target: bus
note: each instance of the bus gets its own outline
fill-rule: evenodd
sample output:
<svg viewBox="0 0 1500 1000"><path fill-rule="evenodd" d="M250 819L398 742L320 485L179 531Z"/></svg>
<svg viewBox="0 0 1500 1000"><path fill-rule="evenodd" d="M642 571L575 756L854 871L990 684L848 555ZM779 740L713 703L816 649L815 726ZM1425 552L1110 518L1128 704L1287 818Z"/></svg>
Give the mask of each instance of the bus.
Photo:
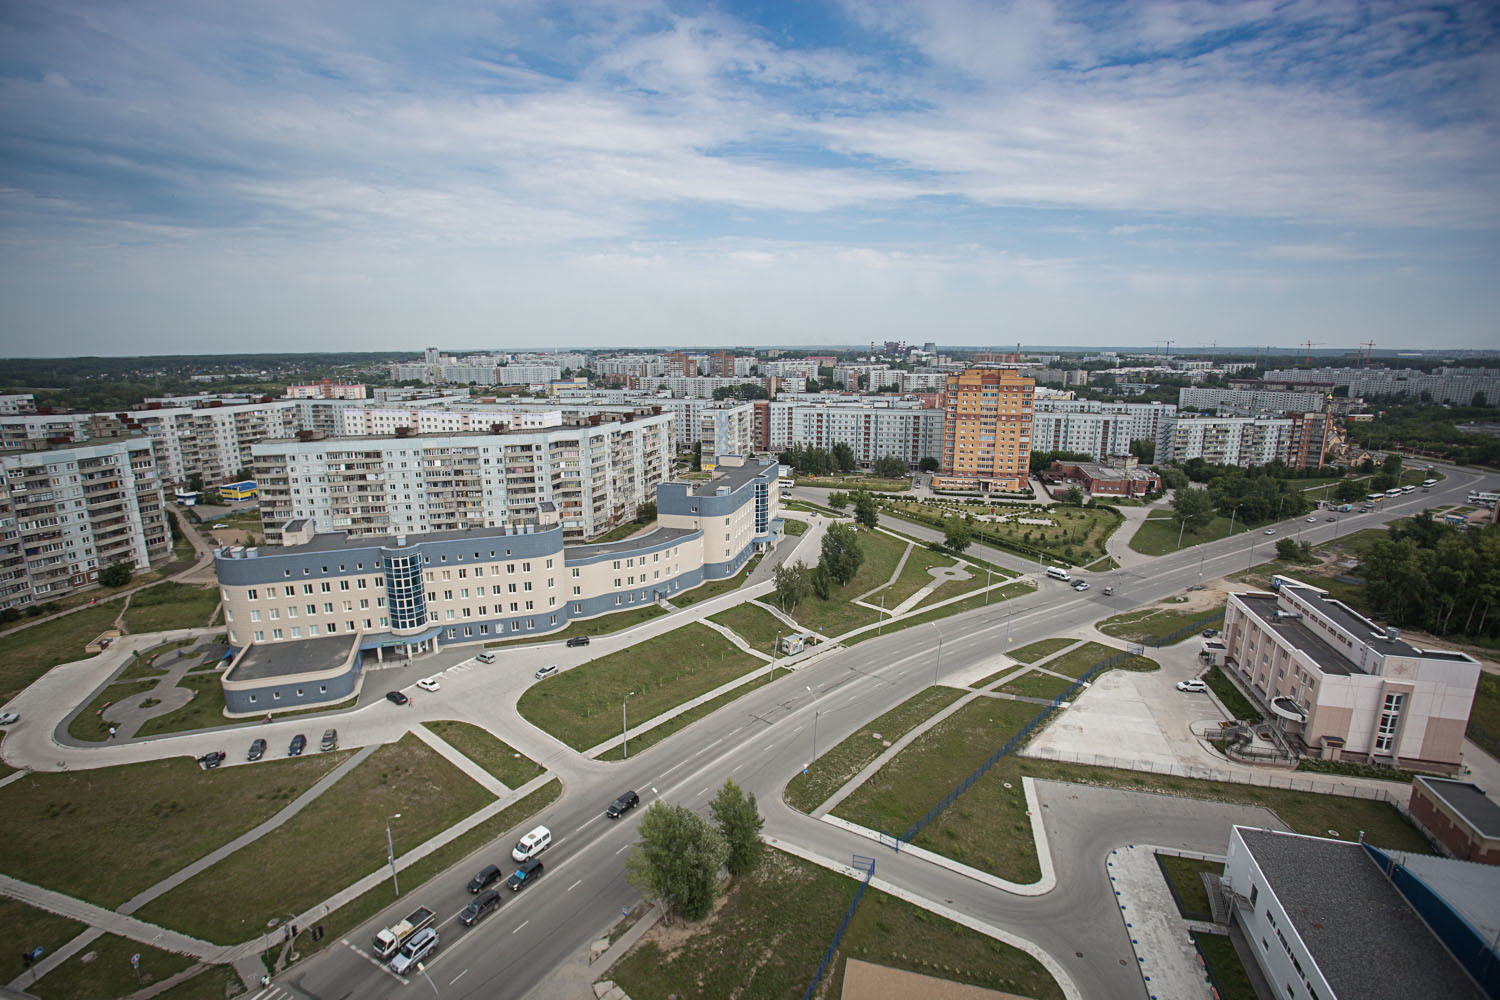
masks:
<svg viewBox="0 0 1500 1000"><path fill-rule="evenodd" d="M1500 500L1500 493L1479 491L1470 491L1467 498L1468 504L1478 505L1493 508L1498 500Z"/></svg>
<svg viewBox="0 0 1500 1000"><path fill-rule="evenodd" d="M1438 484L1438 480L1429 478L1423 481L1420 485L1425 489L1429 489Z"/></svg>
<svg viewBox="0 0 1500 1000"><path fill-rule="evenodd" d="M1401 488L1401 493L1405 494L1409 494L1415 491L1416 487L1415 485L1410 485L1410 484Z"/></svg>
<svg viewBox="0 0 1500 1000"><path fill-rule="evenodd" d="M1385 492L1385 497L1396 497L1401 496L1402 490L1398 488L1394 488Z"/></svg>
<svg viewBox="0 0 1500 1000"><path fill-rule="evenodd" d="M1366 501L1373 504L1382 502L1385 498L1385 493L1373 493L1366 496Z"/></svg>

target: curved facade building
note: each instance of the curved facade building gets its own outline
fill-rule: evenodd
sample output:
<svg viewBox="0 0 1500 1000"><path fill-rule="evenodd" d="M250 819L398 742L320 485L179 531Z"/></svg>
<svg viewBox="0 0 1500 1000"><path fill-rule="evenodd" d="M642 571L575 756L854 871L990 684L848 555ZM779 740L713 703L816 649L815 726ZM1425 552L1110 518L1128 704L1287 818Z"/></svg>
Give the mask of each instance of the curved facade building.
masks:
<svg viewBox="0 0 1500 1000"><path fill-rule="evenodd" d="M246 717L302 705L339 702L358 693L363 663L391 656L412 657L451 643L475 643L558 632L573 621L651 603L704 582L734 576L754 552L768 548L781 534L775 462L720 465L721 476L699 484L670 483L657 486L658 528L642 536L596 545L566 545L560 524L535 523L407 536L350 539L345 533L318 534L306 520L287 523L282 547L220 550L215 557L230 644L237 652L223 679L228 715Z"/></svg>

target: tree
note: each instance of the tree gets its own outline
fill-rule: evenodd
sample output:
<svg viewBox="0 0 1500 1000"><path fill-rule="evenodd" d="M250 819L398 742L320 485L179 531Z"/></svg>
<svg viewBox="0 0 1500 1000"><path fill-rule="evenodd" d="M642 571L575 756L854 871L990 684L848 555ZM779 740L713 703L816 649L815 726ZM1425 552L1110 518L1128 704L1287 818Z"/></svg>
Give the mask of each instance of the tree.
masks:
<svg viewBox="0 0 1500 1000"><path fill-rule="evenodd" d="M1276 548L1278 559L1289 562L1306 562L1311 560L1311 546L1307 543L1299 544L1294 538L1282 538L1277 541Z"/></svg>
<svg viewBox="0 0 1500 1000"><path fill-rule="evenodd" d="M727 848L726 866L731 875L738 876L750 872L757 866L764 852L764 844L759 835L765 821L759 813L754 793L746 796L733 780L729 778L710 804L710 811Z"/></svg>
<svg viewBox="0 0 1500 1000"><path fill-rule="evenodd" d="M692 451L692 469L695 471L702 469L702 443L700 441L694 443Z"/></svg>
<svg viewBox="0 0 1500 1000"><path fill-rule="evenodd" d="M1084 502L1084 494L1078 487L1074 486L1069 489L1064 495L1063 502L1069 505L1081 507Z"/></svg>
<svg viewBox="0 0 1500 1000"><path fill-rule="evenodd" d="M1190 480L1186 472L1179 468L1168 466L1156 470L1162 479L1164 489L1181 489L1189 486Z"/></svg>
<svg viewBox="0 0 1500 1000"><path fill-rule="evenodd" d="M1359 471L1363 474L1372 474L1375 469L1375 464L1372 458L1367 456L1361 462L1359 466Z"/></svg>
<svg viewBox="0 0 1500 1000"><path fill-rule="evenodd" d="M118 562L100 570L98 574L98 581L102 586L119 587L128 584L132 576L132 568L129 563Z"/></svg>
<svg viewBox="0 0 1500 1000"><path fill-rule="evenodd" d="M696 813L684 806L667 805L659 801L650 806L642 817L639 828L640 841L633 849L627 861L627 880L648 899L658 903L669 917L675 914L689 920L700 920L711 912L717 891L718 871L727 857L727 848L723 837Z"/></svg>
<svg viewBox="0 0 1500 1000"><path fill-rule="evenodd" d="M899 457L892 455L878 459L874 464L873 471L876 476L884 478L904 478L907 473L907 464Z"/></svg>
<svg viewBox="0 0 1500 1000"><path fill-rule="evenodd" d="M865 491L860 491L854 494L854 514L856 523L872 530L877 527L879 519L878 503L873 495Z"/></svg>
<svg viewBox="0 0 1500 1000"><path fill-rule="evenodd" d="M646 523L657 520L658 512L656 501L649 501L644 503L640 506L635 520L640 523Z"/></svg>
<svg viewBox="0 0 1500 1000"><path fill-rule="evenodd" d="M830 599L832 581L827 569L821 562L809 572L809 582L813 592L819 599L826 601Z"/></svg>
<svg viewBox="0 0 1500 1000"><path fill-rule="evenodd" d="M1402 469L1402 457L1397 454L1389 454L1383 461L1381 465L1382 472L1388 475L1399 477Z"/></svg>
<svg viewBox="0 0 1500 1000"><path fill-rule="evenodd" d="M847 442L836 442L830 450L830 456L837 469L844 472L853 471L857 465L852 448Z"/></svg>
<svg viewBox="0 0 1500 1000"><path fill-rule="evenodd" d="M1365 488L1358 482L1346 479L1342 481L1335 487L1334 494L1335 498L1341 502L1352 502L1361 499L1365 494Z"/></svg>
<svg viewBox="0 0 1500 1000"><path fill-rule="evenodd" d="M1214 515L1214 500L1209 491L1205 489L1182 488L1175 491L1172 503L1175 518L1179 523L1195 533L1212 522Z"/></svg>
<svg viewBox="0 0 1500 1000"><path fill-rule="evenodd" d="M943 523L945 547L955 554L960 554L972 544L973 538L972 532L967 522L961 517L954 516L945 518Z"/></svg>
<svg viewBox="0 0 1500 1000"><path fill-rule="evenodd" d="M1131 441L1129 447L1130 454L1138 458L1140 463L1149 465L1155 460L1156 443L1150 439L1137 439Z"/></svg>
<svg viewBox="0 0 1500 1000"><path fill-rule="evenodd" d="M188 490L195 492L201 492L204 488L204 483L202 475L198 473L191 473L188 478Z"/></svg>
<svg viewBox="0 0 1500 1000"><path fill-rule="evenodd" d="M1394 488L1398 482L1397 476L1387 473L1382 473L1373 477L1370 481L1370 488L1375 492L1384 492Z"/></svg>
<svg viewBox="0 0 1500 1000"><path fill-rule="evenodd" d="M774 568L775 591L781 610L785 613L795 609L806 597L811 588L809 570L801 560L789 566L784 563Z"/></svg>
<svg viewBox="0 0 1500 1000"><path fill-rule="evenodd" d="M830 492L827 501L829 506L836 511L842 511L847 507L850 501L849 493L840 491Z"/></svg>
<svg viewBox="0 0 1500 1000"><path fill-rule="evenodd" d="M1477 391L1472 398L1470 405L1476 408L1486 407L1488 404L1486 394L1481 391Z"/></svg>
<svg viewBox="0 0 1500 1000"><path fill-rule="evenodd" d="M854 527L846 523L836 523L829 526L822 541L820 567L825 569L830 578L843 586L851 582L865 558Z"/></svg>
<svg viewBox="0 0 1500 1000"><path fill-rule="evenodd" d="M919 466L919 470L924 473L930 473L938 471L941 466L939 459L933 456L927 456L920 459Z"/></svg>

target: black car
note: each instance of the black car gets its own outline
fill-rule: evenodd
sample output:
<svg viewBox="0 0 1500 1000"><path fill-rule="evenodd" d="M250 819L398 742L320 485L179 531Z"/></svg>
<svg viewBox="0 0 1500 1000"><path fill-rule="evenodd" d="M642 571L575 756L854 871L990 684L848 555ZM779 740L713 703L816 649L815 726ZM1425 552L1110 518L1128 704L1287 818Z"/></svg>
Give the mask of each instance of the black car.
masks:
<svg viewBox="0 0 1500 1000"><path fill-rule="evenodd" d="M468 891L472 894L477 894L486 889L501 877L501 870L496 865L489 865L468 882Z"/></svg>
<svg viewBox="0 0 1500 1000"><path fill-rule="evenodd" d="M288 756L300 756L308 742L304 734L298 734L292 740L289 746Z"/></svg>
<svg viewBox="0 0 1500 1000"><path fill-rule="evenodd" d="M393 703L399 706L408 704L409 698L400 691L391 691L386 694L386 698Z"/></svg>
<svg viewBox="0 0 1500 1000"><path fill-rule="evenodd" d="M566 647L577 647L589 645L590 637L586 636L576 636L568 639L566 642Z"/></svg>
<svg viewBox="0 0 1500 1000"><path fill-rule="evenodd" d="M477 922L489 913L500 906L502 898L498 891L492 889L484 892L480 895L461 912L459 919L466 926L471 926Z"/></svg>
<svg viewBox="0 0 1500 1000"><path fill-rule="evenodd" d="M541 878L544 872L543 862L539 859L534 858L523 863L507 880L506 885L511 891L518 891Z"/></svg>
<svg viewBox="0 0 1500 1000"><path fill-rule="evenodd" d="M258 738L251 743L247 759L250 761L256 761L262 758L267 746L266 739Z"/></svg>
<svg viewBox="0 0 1500 1000"><path fill-rule="evenodd" d="M204 769L210 769L218 767L227 757L227 753L221 750L207 753L197 759L199 766Z"/></svg>
<svg viewBox="0 0 1500 1000"><path fill-rule="evenodd" d="M639 796L633 789L624 793L611 803L604 814L609 818L614 819L639 804Z"/></svg>

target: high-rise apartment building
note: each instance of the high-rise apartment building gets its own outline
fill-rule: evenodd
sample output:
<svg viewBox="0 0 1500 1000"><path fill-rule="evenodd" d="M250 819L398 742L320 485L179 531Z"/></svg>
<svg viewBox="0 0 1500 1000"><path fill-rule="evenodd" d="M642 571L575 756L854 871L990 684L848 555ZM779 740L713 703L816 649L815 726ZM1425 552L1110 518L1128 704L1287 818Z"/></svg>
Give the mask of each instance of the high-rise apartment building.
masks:
<svg viewBox="0 0 1500 1000"><path fill-rule="evenodd" d="M944 438L941 474L934 477L933 485L938 488L1019 491L1027 486L1033 422L1034 380L1020 376L1015 369L991 368L970 368L948 377L945 392Z"/></svg>
<svg viewBox="0 0 1500 1000"><path fill-rule="evenodd" d="M1152 403L1128 403L1036 398L1031 448L1036 451L1070 451L1089 455L1097 462L1131 454L1130 443L1141 439L1152 442L1156 457L1164 460L1170 448L1172 431L1178 410L1172 404Z"/></svg>

